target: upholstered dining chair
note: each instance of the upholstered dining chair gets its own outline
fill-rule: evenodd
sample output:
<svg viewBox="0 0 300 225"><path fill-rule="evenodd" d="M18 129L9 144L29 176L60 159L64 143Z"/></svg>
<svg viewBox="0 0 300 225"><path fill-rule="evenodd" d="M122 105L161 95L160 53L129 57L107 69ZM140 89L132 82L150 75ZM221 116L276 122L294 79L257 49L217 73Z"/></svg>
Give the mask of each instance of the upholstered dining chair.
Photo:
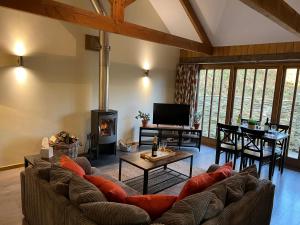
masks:
<svg viewBox="0 0 300 225"><path fill-rule="evenodd" d="M220 157L221 153L225 153L225 162L229 162L233 155L234 158L233 163L233 169L235 169L236 161L239 156L240 156L241 150L241 145L240 143L239 145L237 132L239 128L238 126L229 125L220 123L218 123L217 126L217 137L216 154L215 163L219 165Z"/></svg>

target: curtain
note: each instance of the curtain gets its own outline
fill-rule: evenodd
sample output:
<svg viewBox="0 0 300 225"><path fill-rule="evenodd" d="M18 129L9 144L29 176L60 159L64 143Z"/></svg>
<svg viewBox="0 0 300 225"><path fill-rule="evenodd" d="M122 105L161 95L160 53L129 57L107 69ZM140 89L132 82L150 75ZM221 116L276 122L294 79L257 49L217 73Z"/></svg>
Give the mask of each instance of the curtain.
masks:
<svg viewBox="0 0 300 225"><path fill-rule="evenodd" d="M177 70L175 88L175 103L180 104L188 104L191 106L190 113L190 117L191 119L190 121L192 124L194 113L197 109L198 100L197 95L198 89L197 91L198 86L199 72L199 65L195 64L183 64L178 66Z"/></svg>

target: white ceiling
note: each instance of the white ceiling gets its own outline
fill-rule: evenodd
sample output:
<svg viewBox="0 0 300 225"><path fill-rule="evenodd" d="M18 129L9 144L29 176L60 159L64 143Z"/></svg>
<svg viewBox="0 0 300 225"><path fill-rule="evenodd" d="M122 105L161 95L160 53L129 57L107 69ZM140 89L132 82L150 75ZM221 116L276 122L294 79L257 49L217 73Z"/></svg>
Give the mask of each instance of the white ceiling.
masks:
<svg viewBox="0 0 300 225"><path fill-rule="evenodd" d="M300 35L298 36L284 29L268 18L257 12L240 1L238 0L190 0L193 7L206 31L206 32L214 46L242 45L247 44L256 44L281 42L300 41ZM170 33L179 36L198 41L200 40L197 34L179 1L180 0L149 0L152 5L168 29ZM300 0L284 0L296 10L300 13Z"/></svg>

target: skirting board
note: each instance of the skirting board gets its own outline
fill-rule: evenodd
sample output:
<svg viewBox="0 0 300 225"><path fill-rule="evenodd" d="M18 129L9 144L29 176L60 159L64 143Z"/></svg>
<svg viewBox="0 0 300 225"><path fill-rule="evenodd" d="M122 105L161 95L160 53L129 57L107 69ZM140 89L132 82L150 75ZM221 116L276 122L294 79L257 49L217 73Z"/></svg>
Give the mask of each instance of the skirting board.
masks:
<svg viewBox="0 0 300 225"><path fill-rule="evenodd" d="M18 163L20 164L15 164L6 166L0 167L0 171L3 171L12 169L19 168L24 166L24 163Z"/></svg>

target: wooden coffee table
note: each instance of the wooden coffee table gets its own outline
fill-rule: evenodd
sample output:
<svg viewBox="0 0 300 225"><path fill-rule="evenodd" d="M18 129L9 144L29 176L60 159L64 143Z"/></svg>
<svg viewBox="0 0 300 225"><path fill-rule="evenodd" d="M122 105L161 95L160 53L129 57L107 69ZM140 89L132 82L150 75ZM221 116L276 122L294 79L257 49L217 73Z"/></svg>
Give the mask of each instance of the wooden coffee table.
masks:
<svg viewBox="0 0 300 225"><path fill-rule="evenodd" d="M123 182L129 185L130 182L137 181L137 183L139 179L143 181L143 186L142 190L143 194L148 194L148 189L150 188L149 183L149 174L151 177L151 179L158 179L158 176L163 176L160 178L166 177L166 179L162 180L158 183L154 184L157 187L154 192L150 193L152 194L156 193L172 186L184 181L188 179L192 176L193 158L193 154L186 152L180 151L176 151L175 155L168 158L153 162L143 159L140 156L141 153L135 153L123 156L120 156L119 163L119 179L121 182L122 172L122 161L126 162L144 171L144 175L127 180ZM190 157L190 162L189 175L186 175L178 171L168 168L167 165L182 160L186 159ZM163 182L164 184L160 189L158 186ZM169 185L168 183L169 180Z"/></svg>

